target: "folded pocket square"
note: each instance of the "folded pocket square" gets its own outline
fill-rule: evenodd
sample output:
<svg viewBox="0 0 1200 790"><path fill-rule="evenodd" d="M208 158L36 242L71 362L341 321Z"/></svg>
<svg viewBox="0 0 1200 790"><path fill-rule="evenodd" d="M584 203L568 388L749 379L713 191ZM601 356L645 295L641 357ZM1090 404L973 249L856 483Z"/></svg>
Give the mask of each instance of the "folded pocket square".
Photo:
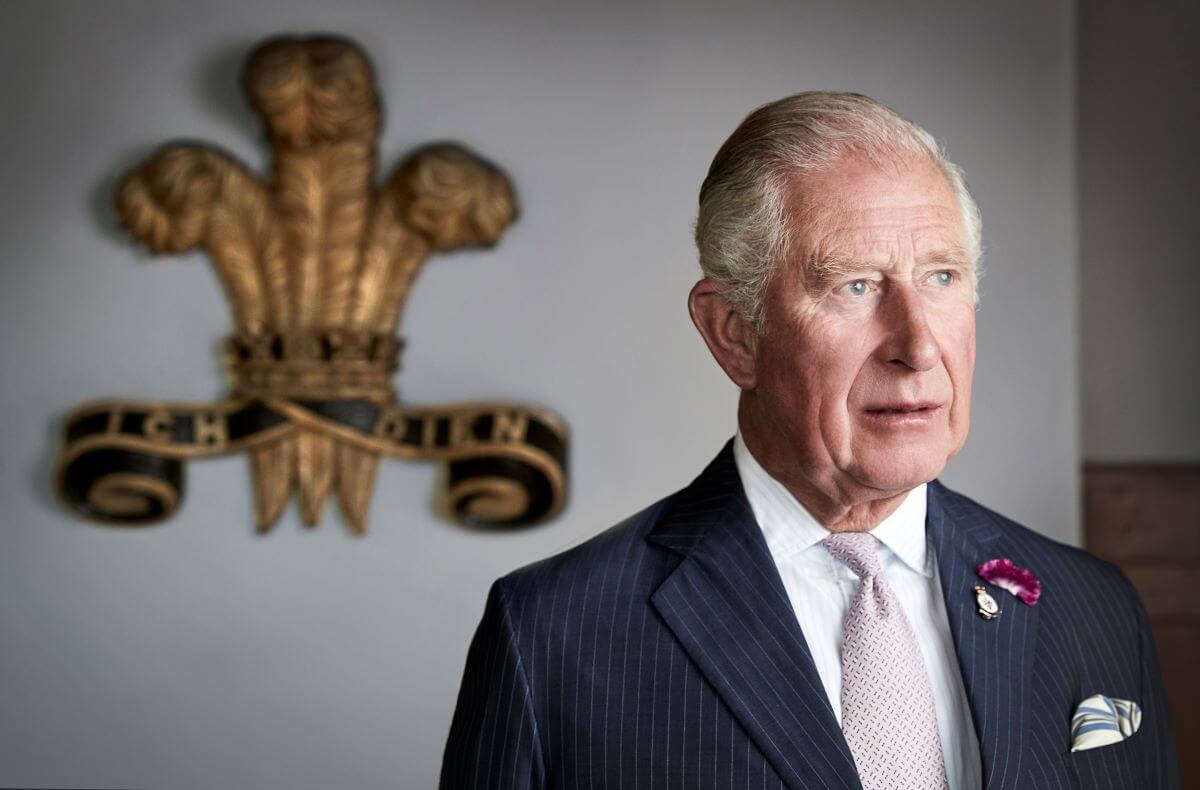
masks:
<svg viewBox="0 0 1200 790"><path fill-rule="evenodd" d="M1071 721L1071 752L1090 749L1118 742L1134 734L1139 728L1141 721L1141 711L1136 702L1113 698L1100 694L1096 694L1085 699L1078 705Z"/></svg>

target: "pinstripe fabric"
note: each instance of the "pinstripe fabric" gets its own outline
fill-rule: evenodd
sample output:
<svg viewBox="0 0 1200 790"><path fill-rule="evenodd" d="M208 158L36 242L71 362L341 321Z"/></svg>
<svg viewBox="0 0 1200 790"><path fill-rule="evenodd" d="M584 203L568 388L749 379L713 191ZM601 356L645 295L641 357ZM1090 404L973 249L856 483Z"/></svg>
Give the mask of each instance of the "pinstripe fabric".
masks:
<svg viewBox="0 0 1200 790"><path fill-rule="evenodd" d="M471 648L445 753L442 788L860 788L851 757L776 569L745 498L728 445L692 485L567 552L515 571L493 584ZM1144 612L1128 580L1115 567L1021 527L934 482L929 485L927 516L948 615L980 745L984 788L1178 788L1179 779L1154 647ZM1144 712L1141 728L1133 737L1108 747L1069 753L1071 716L1078 702L1097 692L1138 702ZM1005 555L1041 577L1044 596L1034 608L993 589L1005 612L996 620L984 621L974 613L975 563Z"/></svg>
<svg viewBox="0 0 1200 790"><path fill-rule="evenodd" d="M1154 643L1147 616L1130 581L1118 568L1078 549L1054 542L934 482L930 484L928 528L934 539L951 626L980 741L985 787L1179 788L1177 757ZM1140 733L1120 744L1088 751L1070 753L1070 719L1078 703L1096 692L1139 702L1145 715ZM987 622L976 615L974 598L965 591L979 582L974 569L979 562L1003 556L1032 571L1042 581L1042 596L1036 606L1026 606L996 587L989 588L1004 610L999 618Z"/></svg>

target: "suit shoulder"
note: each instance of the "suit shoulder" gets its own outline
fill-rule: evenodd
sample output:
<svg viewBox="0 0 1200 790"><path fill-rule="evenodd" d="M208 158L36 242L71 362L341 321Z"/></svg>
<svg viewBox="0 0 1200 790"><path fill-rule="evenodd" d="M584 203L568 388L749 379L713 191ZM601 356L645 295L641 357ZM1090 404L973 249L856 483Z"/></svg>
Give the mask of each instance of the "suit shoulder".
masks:
<svg viewBox="0 0 1200 790"><path fill-rule="evenodd" d="M504 589L506 597L526 595L559 588L565 582L585 578L598 571L607 572L633 562L637 564L643 553L651 551L653 547L644 539L676 495L672 493L599 533L555 554L516 569L498 579L496 585Z"/></svg>
<svg viewBox="0 0 1200 790"><path fill-rule="evenodd" d="M1002 535L1004 545L1010 549L1014 563L1032 568L1042 580L1052 577L1071 579L1072 583L1090 588L1099 587L1106 591L1123 597L1136 596L1132 584L1123 571L1114 564L1078 547L1048 537L962 494L942 486L949 504L970 518L987 520L998 528Z"/></svg>

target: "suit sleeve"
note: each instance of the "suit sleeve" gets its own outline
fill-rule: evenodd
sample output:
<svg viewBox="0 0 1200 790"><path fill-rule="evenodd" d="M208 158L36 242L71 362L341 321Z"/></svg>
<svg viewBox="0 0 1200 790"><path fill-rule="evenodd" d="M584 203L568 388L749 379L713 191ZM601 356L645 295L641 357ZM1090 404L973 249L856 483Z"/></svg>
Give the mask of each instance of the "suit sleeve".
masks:
<svg viewBox="0 0 1200 790"><path fill-rule="evenodd" d="M546 784L539 732L532 705L530 689L514 631L512 618L501 581L496 581L489 591L483 616L471 643L443 759L440 786L443 790L494 788L498 790L540 788Z"/></svg>
<svg viewBox="0 0 1200 790"><path fill-rule="evenodd" d="M1167 790L1180 790L1181 780L1176 743L1163 684L1160 663L1156 643L1148 616L1134 585L1124 573L1117 569L1134 604L1139 630L1142 722L1140 728L1148 744L1148 751L1145 756L1145 786Z"/></svg>

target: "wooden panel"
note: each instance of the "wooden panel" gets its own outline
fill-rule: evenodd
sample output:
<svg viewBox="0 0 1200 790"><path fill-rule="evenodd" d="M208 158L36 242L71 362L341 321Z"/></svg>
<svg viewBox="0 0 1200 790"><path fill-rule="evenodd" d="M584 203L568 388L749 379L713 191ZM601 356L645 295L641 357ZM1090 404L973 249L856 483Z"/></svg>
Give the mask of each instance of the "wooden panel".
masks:
<svg viewBox="0 0 1200 790"><path fill-rule="evenodd" d="M1084 468L1085 503L1085 544L1091 552L1120 564L1124 561L1157 560L1172 563L1200 563L1200 466L1144 466L1087 464Z"/></svg>
<svg viewBox="0 0 1200 790"><path fill-rule="evenodd" d="M1084 467L1085 545L1090 551L1119 565L1134 583L1149 615L1159 650L1163 678L1180 755L1183 786L1200 788L1200 718L1188 714L1200 709L1200 619L1200 598L1194 591L1200 581L1200 466L1101 465L1089 464Z"/></svg>
<svg viewBox="0 0 1200 790"><path fill-rule="evenodd" d="M1120 565L1134 583L1154 624L1190 625L1200 628L1200 598L1192 590L1200 579L1200 570L1194 565L1138 564L1121 561Z"/></svg>
<svg viewBox="0 0 1200 790"><path fill-rule="evenodd" d="M1200 681L1195 668L1200 665L1200 626L1176 626L1154 623L1155 638L1159 649L1163 675L1183 771L1183 788L1200 788L1200 719L1187 713L1189 701L1193 706L1200 701Z"/></svg>

